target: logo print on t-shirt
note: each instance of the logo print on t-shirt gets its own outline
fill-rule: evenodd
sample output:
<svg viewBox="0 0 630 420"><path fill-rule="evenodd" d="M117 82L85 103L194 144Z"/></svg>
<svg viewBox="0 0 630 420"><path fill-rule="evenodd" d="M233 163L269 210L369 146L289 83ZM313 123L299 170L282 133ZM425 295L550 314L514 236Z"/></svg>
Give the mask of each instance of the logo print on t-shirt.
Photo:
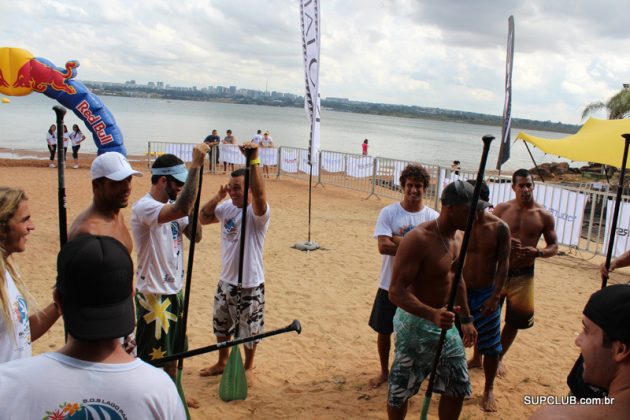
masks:
<svg viewBox="0 0 630 420"><path fill-rule="evenodd" d="M16 320L21 324L25 324L28 319L27 310L27 304L24 298L20 295L18 295L14 304L14 311L16 316Z"/></svg>
<svg viewBox="0 0 630 420"><path fill-rule="evenodd" d="M240 223L240 218L235 217L230 219L226 220L223 227L223 235L225 239L229 241L234 242L238 240L238 234Z"/></svg>
<svg viewBox="0 0 630 420"><path fill-rule="evenodd" d="M399 235L403 236L414 228L415 226L411 224L407 224L409 225L404 225L399 228Z"/></svg>
<svg viewBox="0 0 630 420"><path fill-rule="evenodd" d="M47 411L42 420L95 419L101 419L122 420L127 418L122 410L115 402L98 398L90 398L81 403L64 403L60 404L58 409Z"/></svg>

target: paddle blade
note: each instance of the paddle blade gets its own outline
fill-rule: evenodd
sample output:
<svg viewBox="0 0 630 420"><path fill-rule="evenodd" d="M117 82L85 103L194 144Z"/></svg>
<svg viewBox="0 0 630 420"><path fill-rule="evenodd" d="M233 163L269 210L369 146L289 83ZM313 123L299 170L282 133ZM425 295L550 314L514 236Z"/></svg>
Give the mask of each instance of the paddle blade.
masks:
<svg viewBox="0 0 630 420"><path fill-rule="evenodd" d="M187 420L190 420L190 415L187 403L182 384L182 375L183 369L178 369L177 371L176 382L177 391L178 391L180 398L184 406Z"/></svg>
<svg viewBox="0 0 630 420"><path fill-rule="evenodd" d="M219 391L219 395L222 400L227 402L235 400L245 400L247 397L247 381L243 362L240 351L240 346L234 346L231 351L220 382Z"/></svg>

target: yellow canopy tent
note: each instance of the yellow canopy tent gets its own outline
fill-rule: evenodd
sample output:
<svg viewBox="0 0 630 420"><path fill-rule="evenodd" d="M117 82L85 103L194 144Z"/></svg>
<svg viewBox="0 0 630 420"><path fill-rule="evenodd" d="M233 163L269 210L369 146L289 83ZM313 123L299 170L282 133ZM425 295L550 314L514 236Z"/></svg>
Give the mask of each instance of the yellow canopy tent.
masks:
<svg viewBox="0 0 630 420"><path fill-rule="evenodd" d="M559 156L576 161L593 162L616 167L621 167L624 148L624 140L621 134L630 133L630 119L604 120L590 117L577 133L560 139L545 139L520 132L515 139L523 140L537 147L546 153Z"/></svg>

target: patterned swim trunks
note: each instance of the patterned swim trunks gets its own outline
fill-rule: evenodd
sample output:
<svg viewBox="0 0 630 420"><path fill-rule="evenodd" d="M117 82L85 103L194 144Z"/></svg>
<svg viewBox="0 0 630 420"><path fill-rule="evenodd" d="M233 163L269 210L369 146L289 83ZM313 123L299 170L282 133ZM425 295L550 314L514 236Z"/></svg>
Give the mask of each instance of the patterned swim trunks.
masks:
<svg viewBox="0 0 630 420"><path fill-rule="evenodd" d="M256 287L252 288L241 288L241 313L238 331L238 338L248 337L260 334L264 332L264 308L265 304L264 283ZM218 285L214 300L213 326L214 334L219 337L229 337L235 334L236 330L236 307L238 287L222 281L220 281ZM249 348L261 340L257 340L244 344Z"/></svg>
<svg viewBox="0 0 630 420"><path fill-rule="evenodd" d="M171 295L162 295L136 292L135 298L137 327L136 332L136 340L138 357L147 362L187 350L187 343L184 339L184 348L180 348L183 330L183 295L181 291L177 294Z"/></svg>
<svg viewBox="0 0 630 420"><path fill-rule="evenodd" d="M534 266L509 270L507 279L502 292L505 296L507 302L505 323L519 330L531 328L534 324Z"/></svg>
<svg viewBox="0 0 630 420"><path fill-rule="evenodd" d="M388 380L388 405L400 408L410 398L417 393L424 379L430 375L441 331L434 323L410 314L398 307L394 320L394 330L396 334L395 356ZM471 387L464 346L457 330L454 326L447 333L437 370L437 376L434 382L434 392L455 397L463 397L471 395Z"/></svg>
<svg viewBox="0 0 630 420"><path fill-rule="evenodd" d="M500 331L500 325L501 307L499 304L496 310L491 314L487 316L483 315L482 310L483 304L491 297L494 292L494 285L483 289L467 289L468 303L473 319L474 326L478 333L477 344L480 353L485 356L496 356L500 355L502 351Z"/></svg>

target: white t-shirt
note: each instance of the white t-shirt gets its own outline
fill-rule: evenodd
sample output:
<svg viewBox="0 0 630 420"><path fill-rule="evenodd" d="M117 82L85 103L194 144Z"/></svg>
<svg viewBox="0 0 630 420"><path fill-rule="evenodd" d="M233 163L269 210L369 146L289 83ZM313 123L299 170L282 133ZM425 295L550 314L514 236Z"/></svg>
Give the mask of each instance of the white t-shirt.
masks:
<svg viewBox="0 0 630 420"><path fill-rule="evenodd" d="M137 249L136 287L140 292L164 295L170 295L178 293L182 289L184 274L184 263L182 233L188 224L188 216L167 223L159 224L158 217L162 208L166 204L155 200L149 193L133 204L131 222L131 229Z"/></svg>
<svg viewBox="0 0 630 420"><path fill-rule="evenodd" d="M269 147L272 143L272 138L273 137L269 136L265 139L264 137L262 138L260 143L265 147Z"/></svg>
<svg viewBox="0 0 630 420"><path fill-rule="evenodd" d="M69 135L70 141L71 139L72 146L76 146L80 144L80 143L84 137L83 133L79 131L78 132L72 131Z"/></svg>
<svg viewBox="0 0 630 420"><path fill-rule="evenodd" d="M64 148L67 148L70 141L70 133L68 132L64 132L63 137L63 144Z"/></svg>
<svg viewBox="0 0 630 420"><path fill-rule="evenodd" d="M5 281L8 297L13 324L13 331L7 331L7 326L2 315L0 315L0 363L23 358L30 358L32 355L31 336L27 304L25 298L21 295L12 278L9 272L5 270L5 280L0 278L0 281Z"/></svg>
<svg viewBox="0 0 630 420"><path fill-rule="evenodd" d="M252 138L252 142L256 144L260 144L263 139L263 136L259 134L257 134Z"/></svg>
<svg viewBox="0 0 630 420"><path fill-rule="evenodd" d="M56 145L57 143L56 132L54 133L47 132L46 140L49 145Z"/></svg>
<svg viewBox="0 0 630 420"><path fill-rule="evenodd" d="M153 367L138 359L128 363L112 364L88 362L57 353L46 353L39 356L0 365L0 419L61 419L74 414L75 418L106 419L186 419L185 410L174 383L163 370Z"/></svg>
<svg viewBox="0 0 630 420"><path fill-rule="evenodd" d="M404 209L400 203L394 203L383 208L380 213L375 227L374 238L381 236L393 237L394 236L403 236L416 226L428 221L435 219L439 216L439 213L429 207L425 206L418 212L409 212ZM394 256L386 255L382 255L382 263L380 275L380 289L389 290L393 268Z"/></svg>
<svg viewBox="0 0 630 420"><path fill-rule="evenodd" d="M221 225L221 251L222 263L220 280L233 285L238 285L239 244L241 232L242 210L234 205L230 199L218 205L215 210L215 214ZM251 205L248 205L245 244L242 288L248 288L256 287L264 282L263 248L266 233L268 229L270 218L270 207L268 203L265 214L261 216L256 216Z"/></svg>

